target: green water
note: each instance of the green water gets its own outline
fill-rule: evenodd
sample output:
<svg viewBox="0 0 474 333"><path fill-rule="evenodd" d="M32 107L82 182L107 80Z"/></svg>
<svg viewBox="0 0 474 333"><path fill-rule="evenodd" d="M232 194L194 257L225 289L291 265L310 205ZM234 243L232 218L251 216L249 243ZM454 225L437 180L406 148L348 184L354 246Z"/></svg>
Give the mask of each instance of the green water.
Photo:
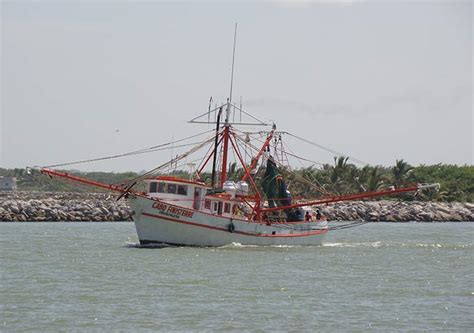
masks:
<svg viewBox="0 0 474 333"><path fill-rule="evenodd" d="M233 245L222 248L181 248L147 249L134 246L137 240L133 223L0 223L1 251L0 258L0 330L5 332L58 331L176 331L263 332L290 331L294 332L337 331L454 331L465 332L474 330L474 223L395 224L368 224L358 228L332 232L322 247L243 247Z"/></svg>

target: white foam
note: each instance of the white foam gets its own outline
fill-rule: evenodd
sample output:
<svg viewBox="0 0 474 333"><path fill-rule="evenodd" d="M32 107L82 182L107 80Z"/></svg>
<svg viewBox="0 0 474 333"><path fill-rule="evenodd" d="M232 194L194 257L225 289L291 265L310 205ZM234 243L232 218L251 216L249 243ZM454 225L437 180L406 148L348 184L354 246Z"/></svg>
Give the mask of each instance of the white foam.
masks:
<svg viewBox="0 0 474 333"><path fill-rule="evenodd" d="M161 248L174 247L174 246L162 243L160 245L159 243L143 244L131 242L125 242L125 246L127 247L134 248Z"/></svg>
<svg viewBox="0 0 474 333"><path fill-rule="evenodd" d="M381 241L378 241L374 242L370 242L350 243L323 243L322 247L371 247L378 248L382 246L382 242Z"/></svg>

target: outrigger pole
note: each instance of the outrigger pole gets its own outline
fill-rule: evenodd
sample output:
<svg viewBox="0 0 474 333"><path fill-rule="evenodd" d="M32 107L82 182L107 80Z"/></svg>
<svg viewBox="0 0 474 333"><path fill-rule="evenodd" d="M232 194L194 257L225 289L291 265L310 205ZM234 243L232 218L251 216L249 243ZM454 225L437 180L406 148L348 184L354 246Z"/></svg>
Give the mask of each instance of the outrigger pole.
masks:
<svg viewBox="0 0 474 333"><path fill-rule="evenodd" d="M119 186L115 185L111 185L95 181L81 177L76 176L66 172L60 172L55 170L44 168L40 168L41 173L45 174L51 177L53 176L55 177L67 179L76 182L91 186L97 187L108 190L123 193L127 192L131 192L135 194L139 194L139 192L132 191L130 188L126 188Z"/></svg>
<svg viewBox="0 0 474 333"><path fill-rule="evenodd" d="M382 191L368 192L338 196L334 196L320 199L315 201L303 202L291 205L274 207L270 208L262 209L261 212L268 212L272 211L289 209L307 206L312 206L332 203L346 201L351 201L361 199L366 199L370 198L403 193L411 192L415 192L423 189L430 188L439 188L440 184L436 183L434 184L418 184L414 186L404 188L392 189Z"/></svg>

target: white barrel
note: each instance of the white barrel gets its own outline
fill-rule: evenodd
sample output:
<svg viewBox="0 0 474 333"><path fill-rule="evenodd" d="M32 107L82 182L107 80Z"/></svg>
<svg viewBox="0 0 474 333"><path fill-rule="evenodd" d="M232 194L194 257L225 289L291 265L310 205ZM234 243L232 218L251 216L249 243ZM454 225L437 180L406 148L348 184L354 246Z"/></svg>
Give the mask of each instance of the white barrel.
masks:
<svg viewBox="0 0 474 333"><path fill-rule="evenodd" d="M247 182L243 181L239 181L236 186L237 188L238 193L242 195L248 195L249 191L249 184Z"/></svg>
<svg viewBox="0 0 474 333"><path fill-rule="evenodd" d="M227 193L231 194L232 198L233 196L234 198L237 191L237 187L234 181L225 181L223 185L223 190Z"/></svg>

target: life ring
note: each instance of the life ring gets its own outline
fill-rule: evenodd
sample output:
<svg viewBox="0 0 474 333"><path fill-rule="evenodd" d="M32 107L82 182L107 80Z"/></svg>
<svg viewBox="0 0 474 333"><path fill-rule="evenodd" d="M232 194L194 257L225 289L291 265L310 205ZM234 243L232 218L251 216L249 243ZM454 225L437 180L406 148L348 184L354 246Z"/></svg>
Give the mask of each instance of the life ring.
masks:
<svg viewBox="0 0 474 333"><path fill-rule="evenodd" d="M231 234L232 233L235 231L235 227L232 221L231 221L228 226L228 230Z"/></svg>

